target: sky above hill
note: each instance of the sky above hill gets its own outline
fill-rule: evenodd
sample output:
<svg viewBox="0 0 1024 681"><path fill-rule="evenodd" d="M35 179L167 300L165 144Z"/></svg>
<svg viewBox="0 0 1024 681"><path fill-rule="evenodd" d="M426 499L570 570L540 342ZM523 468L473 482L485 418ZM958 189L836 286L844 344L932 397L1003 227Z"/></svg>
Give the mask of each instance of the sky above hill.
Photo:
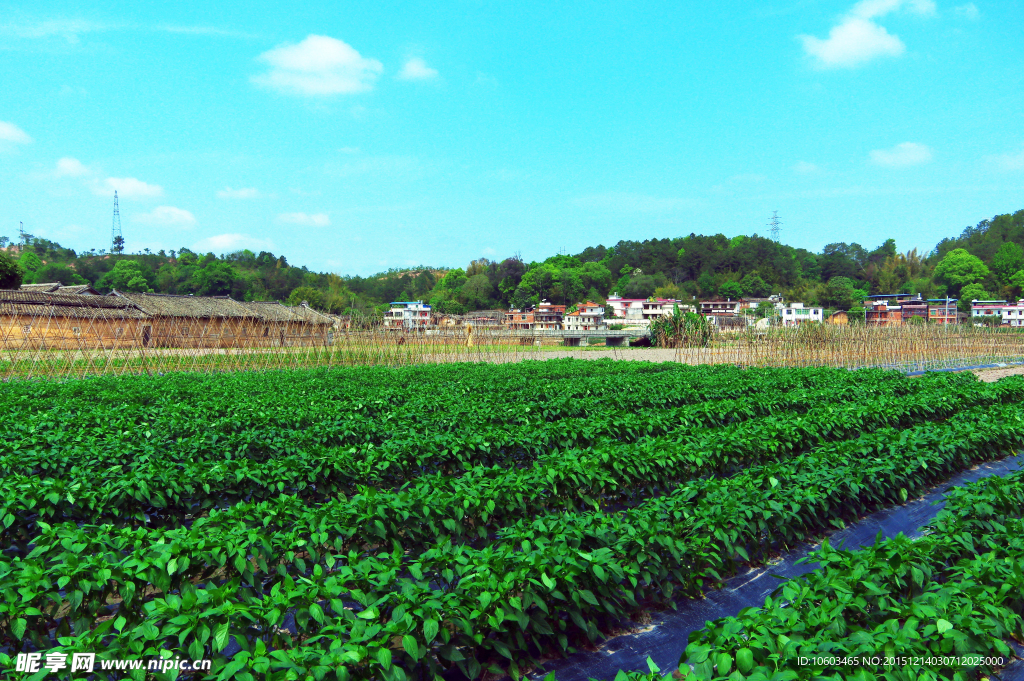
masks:
<svg viewBox="0 0 1024 681"><path fill-rule="evenodd" d="M206 3L0 2L0 235L17 237L19 220L29 232L81 250L109 247L113 191L118 190L126 250L188 248L201 251L268 250L314 269L361 275L409 265L462 266L476 257L538 259L599 244L702 233L765 234L772 210L780 211L783 242L817 251L829 242L846 241L873 247L892 236L901 250L924 249L984 218L1024 207L1024 8L1021 1L864 0L856 2L789 0L762 3L542 2Z"/></svg>

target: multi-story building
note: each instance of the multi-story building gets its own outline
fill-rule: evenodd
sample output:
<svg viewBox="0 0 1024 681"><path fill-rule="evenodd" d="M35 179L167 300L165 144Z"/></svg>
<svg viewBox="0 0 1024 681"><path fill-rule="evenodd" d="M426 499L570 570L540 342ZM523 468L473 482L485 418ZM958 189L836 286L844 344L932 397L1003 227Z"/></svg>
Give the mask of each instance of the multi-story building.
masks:
<svg viewBox="0 0 1024 681"><path fill-rule="evenodd" d="M890 306L886 300L875 300L866 302L865 323L872 326L886 326L899 325L903 324L902 308L898 305Z"/></svg>
<svg viewBox="0 0 1024 681"><path fill-rule="evenodd" d="M563 325L565 330L596 330L603 329L605 325L605 310L603 305L595 303L589 302L579 304L576 311L568 313L564 316Z"/></svg>
<svg viewBox="0 0 1024 681"><path fill-rule="evenodd" d="M511 330L529 330L534 327L535 319L535 314L533 309L526 310L512 309L506 313L503 321L507 328Z"/></svg>
<svg viewBox="0 0 1024 681"><path fill-rule="evenodd" d="M1017 327L1024 326L1024 298L1015 303L1009 303L1003 300L988 300L984 301L976 300L972 301L971 312L971 317L996 316L1001 317L1001 325Z"/></svg>
<svg viewBox="0 0 1024 681"><path fill-rule="evenodd" d="M929 322L940 324L954 324L958 323L958 318L957 299L928 299L928 318Z"/></svg>
<svg viewBox="0 0 1024 681"><path fill-rule="evenodd" d="M928 301L923 300L919 294L899 293L897 294L878 294L869 296L864 302L864 306L867 310L866 323L873 325L884 325L905 324L915 317L924 321L933 318L929 310Z"/></svg>
<svg viewBox="0 0 1024 681"><path fill-rule="evenodd" d="M544 330L558 330L562 329L562 323L564 314L566 309L566 305L554 305L546 301L542 301L534 310L534 328Z"/></svg>
<svg viewBox="0 0 1024 681"><path fill-rule="evenodd" d="M674 299L654 298L625 299L614 294L606 301L612 309L615 317L631 321L644 320L648 321L667 314L672 314L676 305L682 306L682 302Z"/></svg>
<svg viewBox="0 0 1024 681"><path fill-rule="evenodd" d="M783 326L796 326L805 323L821 323L823 320L823 308L817 307L805 307L802 302L793 302L777 309Z"/></svg>
<svg viewBox="0 0 1024 681"><path fill-rule="evenodd" d="M397 301L390 303L390 309L384 314L384 324L386 328L404 328L408 329L419 328L424 328L430 325L431 319L431 306L420 301Z"/></svg>
<svg viewBox="0 0 1024 681"><path fill-rule="evenodd" d="M734 301L730 299L714 299L700 302L700 314L704 316L737 316L743 308L741 298Z"/></svg>

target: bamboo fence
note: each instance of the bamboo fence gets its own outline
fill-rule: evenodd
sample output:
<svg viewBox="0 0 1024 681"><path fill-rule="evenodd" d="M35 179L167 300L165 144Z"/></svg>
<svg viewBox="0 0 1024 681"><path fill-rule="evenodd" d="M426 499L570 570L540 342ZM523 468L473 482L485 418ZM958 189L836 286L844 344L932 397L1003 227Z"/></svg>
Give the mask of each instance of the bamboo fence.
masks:
<svg viewBox="0 0 1024 681"><path fill-rule="evenodd" d="M0 380L41 378L62 379L94 375L157 374L180 371L267 371L284 369L376 365L394 366L444 362L508 362L557 356L604 357L759 367L883 367L906 371L945 369L976 365L1024 363L1024 329L963 326L918 325L883 327L817 325L717 333L707 347L685 347L673 349L613 348L566 348L561 352L537 345L529 333L490 327L465 327L412 331L389 329L372 320L354 320L349 328L338 328L316 337L288 336L270 343L260 337L242 334L207 339L191 337L179 347L152 347L137 319L126 316L122 323L110 317L118 312L109 309L103 321L103 330L115 325L120 333L115 335L60 315L35 319L31 325L36 336L11 332L12 327L0 328ZM198 318L192 328L203 327Z"/></svg>

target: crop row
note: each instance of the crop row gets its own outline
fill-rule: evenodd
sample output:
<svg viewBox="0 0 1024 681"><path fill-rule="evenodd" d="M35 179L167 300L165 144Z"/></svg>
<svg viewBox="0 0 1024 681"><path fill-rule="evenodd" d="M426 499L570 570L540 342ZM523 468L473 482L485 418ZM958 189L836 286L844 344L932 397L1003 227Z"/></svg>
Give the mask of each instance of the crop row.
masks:
<svg viewBox="0 0 1024 681"><path fill-rule="evenodd" d="M356 373L324 372L317 391L302 381L288 382L275 375L226 380L223 386L195 379L209 394L174 390L176 378L169 385L137 377L108 399L94 401L79 381L66 389L76 393L61 400L59 409L40 409L39 398L26 386L17 385L0 397L0 406L8 416L0 425L0 472L61 475L73 464L103 468L115 465L128 467L168 452L178 459L195 461L242 457L259 460L328 447L349 448L375 456L374 449L395 440L397 450L406 450L427 438L432 449L467 450L484 456L496 451L493 442L526 449L548 446L559 439L540 426L576 419L599 423L635 413L800 389L831 389L843 391L859 385L870 391L883 384L895 391L920 389L912 382L879 372L822 371L788 376L777 370L732 370L713 373L682 370L622 377L617 386L605 376L600 387L589 386L591 379L567 377L560 382L576 389L558 400L544 400L545 386L535 386L536 395L503 396L483 389L468 378L437 387L415 400L391 401L401 386L392 387L377 400L362 399ZM135 392L146 393L148 403L131 399ZM565 428L586 432L588 425ZM249 392L238 396L240 382Z"/></svg>
<svg viewBox="0 0 1024 681"><path fill-rule="evenodd" d="M905 427L921 420L946 418L968 407L1024 400L1024 379L990 386L978 383L959 389L934 390L899 398L883 397L862 403L828 404L833 394L807 393L718 405L723 411L706 419L715 422L773 412L774 408L819 405L804 415L786 414L737 422L721 428L649 438L633 444L617 443L549 454L525 468L475 467L461 476L427 475L396 491L376 490L362 484L379 464L351 455L292 456L259 463L246 460L172 465L158 460L128 476L113 470L96 482L78 474L67 480L8 475L0 484L0 540L25 546L33 537L35 521L161 525L159 517L172 527L188 523L186 518L221 505L229 506L200 523L208 533L261 518L266 531L293 530L309 533L328 524L336 537L344 537L344 550L400 541L408 550L448 535L455 540L484 539L508 523L548 513L633 503L639 496L666 491L680 481L707 474L733 472L749 465L790 457L822 442L857 437L863 430L886 426ZM665 419L655 431L671 427Z"/></svg>
<svg viewBox="0 0 1024 681"><path fill-rule="evenodd" d="M0 457L0 474L57 477L82 476L91 472L130 474L150 463L164 461L218 462L245 459L256 465L266 460L320 450L347 460L354 478L365 482L401 480L431 469L452 472L469 466L510 464L554 449L588 446L603 439L627 441L687 428L710 427L785 410L804 410L824 400L838 402L856 399L866 394L901 394L898 383L887 382L876 385L829 386L812 390L752 392L737 398L705 401L661 410L625 412L611 407L587 419L573 418L552 422L536 419L499 428L491 427L459 433L420 432L416 437L396 437L382 443L364 442L357 447L324 446L323 441L305 434L312 444L304 448L301 441L277 448L283 452L272 457L248 457L249 446L233 448L226 443L215 458L204 456L192 443L163 441L150 430L135 434L129 445L116 436L101 449L84 442L55 451L51 449L13 447L13 451ZM251 432L235 434L239 437L289 439L286 433L271 434ZM221 439L212 436L203 442L217 444ZM915 386L920 393L930 386Z"/></svg>
<svg viewBox="0 0 1024 681"><path fill-rule="evenodd" d="M219 657L231 636L246 649L219 670L222 678L239 671L277 671L282 678L289 665L347 678L405 678L408 672L435 674L454 665L473 678L488 666L503 664L516 672L523 661L598 638L601 630L651 603L669 601L675 591L698 597L741 563L808 539L880 507L902 502L937 480L1024 443L1024 408L1015 405L970 411L941 424L927 424L903 431L884 429L852 441L827 446L785 462L749 469L729 479L699 479L627 512L553 515L509 530L500 542L479 550L445 543L431 547L411 562L400 552L372 557L312 552L304 543L270 561L259 553L265 537L252 527L247 548L232 555L221 545L206 544L201 532L155 543L145 530L61 526L45 530L34 553L0 568L0 589L5 595L7 629L16 647L56 626L63 645L128 656L157 654L166 641L185 654ZM112 611L107 598L123 599L112 618L93 625ZM304 561L294 574L285 567Z"/></svg>
<svg viewBox="0 0 1024 681"><path fill-rule="evenodd" d="M826 543L809 557L821 564L814 572L786 582L761 606L712 623L691 636L679 669L700 679L768 679L782 670L795 678L849 678L854 669L833 664L799 665L799 657L815 660L868 657L934 659L940 664L884 664L870 671L882 674L909 670L918 678L974 677L980 672L994 670L982 660L1000 657L1008 661L1014 654L1004 639L1024 637L1024 481L1024 471L1005 478L992 478L961 488L947 498L947 506L929 526L927 536L916 541L900 536L857 551L836 550ZM963 665L942 664L940 660L977 655L983 663ZM735 661L739 674L729 676Z"/></svg>

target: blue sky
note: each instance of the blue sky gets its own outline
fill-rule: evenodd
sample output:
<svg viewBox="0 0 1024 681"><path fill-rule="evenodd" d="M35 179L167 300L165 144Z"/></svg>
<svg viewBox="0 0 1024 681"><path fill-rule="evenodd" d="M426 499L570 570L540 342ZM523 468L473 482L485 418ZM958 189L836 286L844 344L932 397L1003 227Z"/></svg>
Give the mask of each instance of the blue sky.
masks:
<svg viewBox="0 0 1024 681"><path fill-rule="evenodd" d="M988 216L1024 208L1024 10L1020 1L863 0L859 2L793 0L764 3L537 2L213 3L43 2L0 4L0 234L15 238L20 220L30 232L83 251L109 245L113 189L118 189L127 250L186 248L222 253L243 248L272 251L313 269L360 275L410 265L465 266L470 259L520 254L529 261L602 243L700 233L764 234L772 210L780 211L783 241L816 251L836 240L874 246L892 235L901 250L925 249Z"/></svg>

